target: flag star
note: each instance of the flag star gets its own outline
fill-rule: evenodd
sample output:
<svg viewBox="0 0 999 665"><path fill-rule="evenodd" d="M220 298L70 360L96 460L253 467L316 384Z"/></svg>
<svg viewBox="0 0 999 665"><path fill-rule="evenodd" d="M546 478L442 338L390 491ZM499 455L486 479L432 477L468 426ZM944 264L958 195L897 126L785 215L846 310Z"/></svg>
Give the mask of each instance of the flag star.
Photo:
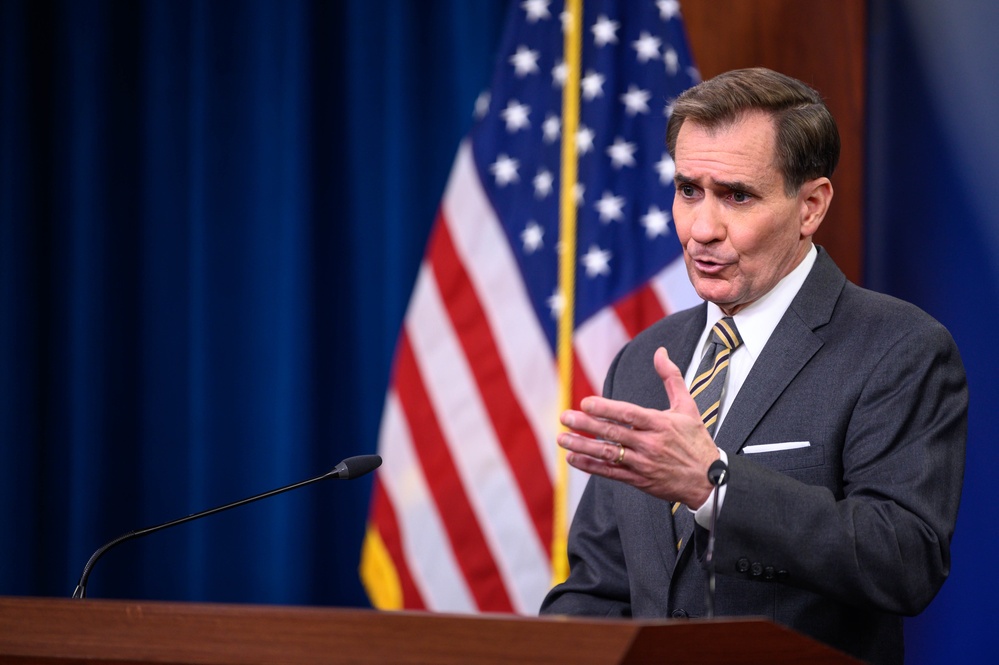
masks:
<svg viewBox="0 0 999 665"><path fill-rule="evenodd" d="M523 45L520 45L514 55L509 58L509 62L514 65L515 72L518 78L522 78L528 75L539 71L537 61L540 55L539 51L534 51Z"/></svg>
<svg viewBox="0 0 999 665"><path fill-rule="evenodd" d="M490 167L490 171L495 177L496 182L498 186L503 187L510 183L519 181L519 177L517 171L520 165L518 160L511 158L505 154L500 154L497 159Z"/></svg>
<svg viewBox="0 0 999 665"><path fill-rule="evenodd" d="M554 114L549 114L542 126L543 134L543 140L547 143L554 143L560 138L561 124L560 117Z"/></svg>
<svg viewBox="0 0 999 665"><path fill-rule="evenodd" d="M516 100L510 100L505 109L500 113L506 124L506 128L509 133L514 133L519 130L530 126L529 117L530 111L530 107L520 103Z"/></svg>
<svg viewBox="0 0 999 665"><path fill-rule="evenodd" d="M671 215L666 211L661 211L658 206L652 205L647 213L641 217L640 223L646 230L647 239L653 239L658 236L666 236L671 220Z"/></svg>
<svg viewBox="0 0 999 665"><path fill-rule="evenodd" d="M586 154L593 149L595 135L594 131L584 125L580 125L576 135L577 150L580 156Z"/></svg>
<svg viewBox="0 0 999 665"><path fill-rule="evenodd" d="M597 47L601 47L618 42L616 32L620 26L618 22L611 20L605 15L601 15L591 29L594 36L594 41Z"/></svg>
<svg viewBox="0 0 999 665"><path fill-rule="evenodd" d="M477 120L483 118L488 112L490 107L491 97L491 93L487 90L480 93L475 101L474 112L474 116Z"/></svg>
<svg viewBox="0 0 999 665"><path fill-rule="evenodd" d="M668 118L672 115L675 105L675 100L671 100L664 106L664 116Z"/></svg>
<svg viewBox="0 0 999 665"><path fill-rule="evenodd" d="M634 154L637 148L636 144L625 141L622 137L617 137L612 145L607 148L607 153L611 159L612 165L615 169L619 169L625 166L633 167L635 164Z"/></svg>
<svg viewBox="0 0 999 665"><path fill-rule="evenodd" d="M581 183L577 182L573 188L573 197L578 208L584 204L585 194L585 185Z"/></svg>
<svg viewBox="0 0 999 665"><path fill-rule="evenodd" d="M672 184L675 174L675 165L672 159L667 152L664 152L661 160L655 164L655 168L659 175L661 184L666 185Z"/></svg>
<svg viewBox="0 0 999 665"><path fill-rule="evenodd" d="M669 48L664 54L663 59L666 66L667 73L671 76L675 76L679 69L679 61L677 52L673 48Z"/></svg>
<svg viewBox="0 0 999 665"><path fill-rule="evenodd" d="M550 310L553 319L559 319L565 307L565 297L557 288L549 297L546 302Z"/></svg>
<svg viewBox="0 0 999 665"><path fill-rule="evenodd" d="M533 183L536 197L540 199L546 198L552 191L554 178L551 172L546 169L542 169L537 174L533 180Z"/></svg>
<svg viewBox="0 0 999 665"><path fill-rule="evenodd" d="M552 75L553 85L558 88L564 88L565 82L567 78L568 69L564 60L559 60L556 65L552 69L551 73Z"/></svg>
<svg viewBox="0 0 999 665"><path fill-rule="evenodd" d="M659 48L661 44L661 39L642 30L639 39L632 44L637 53L637 58L640 63L645 63L651 60L655 60L659 58Z"/></svg>
<svg viewBox="0 0 999 665"><path fill-rule="evenodd" d="M526 15L528 23L536 23L538 20L550 18L551 15L548 8L551 0L526 0L520 4Z"/></svg>
<svg viewBox="0 0 999 665"><path fill-rule="evenodd" d="M613 254L608 250L603 250L595 245L591 245L587 253L581 258L581 262L584 266L588 277L593 278L602 275L608 275L610 272L609 262Z"/></svg>
<svg viewBox="0 0 999 665"><path fill-rule="evenodd" d="M660 12L660 18L664 21L668 21L680 15L680 5L678 0L658 0L656 4Z"/></svg>
<svg viewBox="0 0 999 665"><path fill-rule="evenodd" d="M594 206L599 213L600 221L605 224L614 221L621 221L623 218L623 208L625 201L623 197L613 195L609 192L604 192L603 196Z"/></svg>
<svg viewBox="0 0 999 665"><path fill-rule="evenodd" d="M532 254L537 250L543 246L544 229L534 221L530 220L527 225L520 235L523 245L523 249L526 254Z"/></svg>
<svg viewBox="0 0 999 665"><path fill-rule="evenodd" d="M582 94L585 100L591 101L598 97L603 96L603 85L605 81L605 77L601 74L592 70L588 70L586 75L581 81Z"/></svg>
<svg viewBox="0 0 999 665"><path fill-rule="evenodd" d="M620 97L621 100L626 107L626 111L629 116L634 116L639 113L649 113L648 102L652 95L646 90L641 89L634 85L630 85L628 91Z"/></svg>

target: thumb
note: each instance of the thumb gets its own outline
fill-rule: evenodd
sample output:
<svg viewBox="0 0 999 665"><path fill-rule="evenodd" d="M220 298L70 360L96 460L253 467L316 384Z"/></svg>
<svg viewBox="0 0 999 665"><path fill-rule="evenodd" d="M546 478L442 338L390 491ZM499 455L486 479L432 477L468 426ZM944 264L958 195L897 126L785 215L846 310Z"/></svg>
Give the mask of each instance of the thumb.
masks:
<svg viewBox="0 0 999 665"><path fill-rule="evenodd" d="M677 365L669 358L668 353L664 347L659 347L656 351L654 357L654 366L664 385L669 401L671 411L682 413L700 420L700 414L695 402L686 386L682 375Z"/></svg>

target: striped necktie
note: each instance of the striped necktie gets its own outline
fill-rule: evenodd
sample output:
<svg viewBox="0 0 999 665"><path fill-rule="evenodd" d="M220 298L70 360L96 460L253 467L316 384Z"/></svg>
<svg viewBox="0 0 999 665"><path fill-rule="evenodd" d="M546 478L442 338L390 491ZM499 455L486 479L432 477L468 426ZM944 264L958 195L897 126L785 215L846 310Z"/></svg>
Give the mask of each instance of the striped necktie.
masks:
<svg viewBox="0 0 999 665"><path fill-rule="evenodd" d="M717 427L720 407L732 352L743 342L732 317L724 317L714 325L709 339L711 343L697 371L690 388L691 395L694 399L708 432L713 436Z"/></svg>
<svg viewBox="0 0 999 665"><path fill-rule="evenodd" d="M690 390L709 434L713 437L717 427L720 411L720 407L732 352L743 342L732 317L725 317L715 324L709 337L710 344L693 379ZM676 515L681 504L675 501L670 508L674 519L674 528L678 533L687 529L688 518L685 514L682 519ZM677 543L677 550L681 549L684 540L680 536Z"/></svg>

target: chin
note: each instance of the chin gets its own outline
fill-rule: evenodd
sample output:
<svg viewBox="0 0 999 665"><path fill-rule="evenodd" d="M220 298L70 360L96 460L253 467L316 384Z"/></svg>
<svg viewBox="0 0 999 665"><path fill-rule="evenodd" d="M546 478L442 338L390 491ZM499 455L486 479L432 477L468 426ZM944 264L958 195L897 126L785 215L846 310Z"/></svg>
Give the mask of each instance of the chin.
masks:
<svg viewBox="0 0 999 665"><path fill-rule="evenodd" d="M720 280L701 277L692 277L691 281L696 293L701 299L715 303L721 306L730 301L731 297L730 290L727 283Z"/></svg>

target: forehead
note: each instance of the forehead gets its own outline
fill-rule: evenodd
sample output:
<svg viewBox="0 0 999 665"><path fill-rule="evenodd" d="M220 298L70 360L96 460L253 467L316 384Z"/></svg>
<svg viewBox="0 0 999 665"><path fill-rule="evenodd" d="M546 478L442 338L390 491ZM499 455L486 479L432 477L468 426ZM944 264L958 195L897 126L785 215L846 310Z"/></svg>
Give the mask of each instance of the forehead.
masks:
<svg viewBox="0 0 999 665"><path fill-rule="evenodd" d="M711 127L688 119L683 123L677 136L676 147L676 171L686 178L697 180L706 179L729 181L733 180L754 182L779 177L775 156L776 131L771 117L761 112L751 112L740 115L733 121Z"/></svg>

